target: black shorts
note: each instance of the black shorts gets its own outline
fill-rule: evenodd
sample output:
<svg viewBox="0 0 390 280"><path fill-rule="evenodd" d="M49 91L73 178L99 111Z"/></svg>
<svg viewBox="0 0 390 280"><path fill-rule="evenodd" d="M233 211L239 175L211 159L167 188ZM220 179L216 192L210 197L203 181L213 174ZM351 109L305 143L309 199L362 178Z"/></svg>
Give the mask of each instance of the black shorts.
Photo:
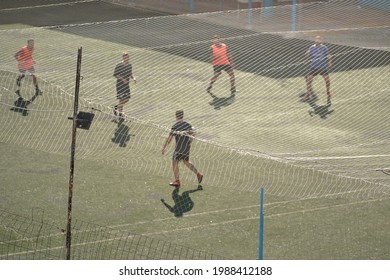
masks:
<svg viewBox="0 0 390 280"><path fill-rule="evenodd" d="M117 97L118 100L129 99L130 97L130 89L129 84L125 84L121 83L122 84L117 83L116 85Z"/></svg>
<svg viewBox="0 0 390 280"><path fill-rule="evenodd" d="M232 70L232 68L230 64L226 64L228 65L214 65L213 68L215 73L219 73L223 71L223 70L227 72L233 71Z"/></svg>
<svg viewBox="0 0 390 280"><path fill-rule="evenodd" d="M311 68L308 74L309 75L315 76L318 75L325 76L329 74L327 68L321 68L317 69L315 68Z"/></svg>
<svg viewBox="0 0 390 280"><path fill-rule="evenodd" d="M176 161L182 161L180 160L189 161L189 152L187 153L180 153L175 151L173 154L173 155L172 159Z"/></svg>

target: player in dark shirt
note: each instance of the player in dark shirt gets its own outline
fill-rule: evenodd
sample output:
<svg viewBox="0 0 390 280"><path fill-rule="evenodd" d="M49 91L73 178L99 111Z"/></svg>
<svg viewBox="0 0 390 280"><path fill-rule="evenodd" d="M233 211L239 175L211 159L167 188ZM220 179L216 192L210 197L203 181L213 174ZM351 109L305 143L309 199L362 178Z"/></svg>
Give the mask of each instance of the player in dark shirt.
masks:
<svg viewBox="0 0 390 280"><path fill-rule="evenodd" d="M176 122L173 126L169 134L164 143L162 150L162 154L164 154L166 148L170 143L174 136L176 143L175 148L172 159L172 166L175 179L176 180L169 184L176 187L180 187L179 170L179 162L181 161L193 172L197 175L197 179L199 184L201 183L203 178L203 174L197 171L196 167L189 161L190 149L192 140L191 136L193 133L192 127L189 123L184 121L183 118L184 114L183 110L177 110L176 113Z"/></svg>
<svg viewBox="0 0 390 280"><path fill-rule="evenodd" d="M123 110L123 106L129 101L130 97L130 89L129 82L132 78L136 83L136 80L132 72L132 66L129 62L129 56L127 53L123 53L122 57L123 61L116 65L113 76L117 79L116 84L117 99L119 100L118 104L113 107L113 111L115 116L119 116L119 121L124 121Z"/></svg>

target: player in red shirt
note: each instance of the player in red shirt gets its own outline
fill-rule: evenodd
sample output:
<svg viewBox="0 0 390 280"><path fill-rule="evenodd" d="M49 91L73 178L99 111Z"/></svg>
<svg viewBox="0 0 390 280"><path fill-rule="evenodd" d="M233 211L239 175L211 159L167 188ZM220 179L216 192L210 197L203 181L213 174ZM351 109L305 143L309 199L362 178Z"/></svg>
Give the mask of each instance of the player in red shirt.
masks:
<svg viewBox="0 0 390 280"><path fill-rule="evenodd" d="M213 63L214 74L206 91L213 96L211 92L212 86L213 84L218 78L221 74L222 70L226 71L230 77L231 91L231 95L235 95L236 90L235 85L235 78L233 69L232 64L232 59L227 50L227 46L219 41L219 38L216 34L214 37L214 43L211 47L212 51L211 55L212 65Z"/></svg>
<svg viewBox="0 0 390 280"><path fill-rule="evenodd" d="M35 87L36 90L35 95L42 94L42 92L39 88L36 76L35 75L35 71L34 66L35 62L32 57L32 55L34 51L34 41L33 39L29 39L26 46L24 46L17 51L14 56L15 58L18 62L18 68L20 73L16 81L17 88L16 92L19 96L20 94L20 89L21 81L25 76L27 74L31 75L33 79L33 83Z"/></svg>

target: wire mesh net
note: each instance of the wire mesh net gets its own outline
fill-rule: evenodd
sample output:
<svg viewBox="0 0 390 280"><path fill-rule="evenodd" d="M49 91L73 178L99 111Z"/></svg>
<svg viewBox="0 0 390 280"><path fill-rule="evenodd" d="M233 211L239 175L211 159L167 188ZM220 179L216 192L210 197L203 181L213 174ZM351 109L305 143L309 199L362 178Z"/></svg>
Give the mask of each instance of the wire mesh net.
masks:
<svg viewBox="0 0 390 280"><path fill-rule="evenodd" d="M387 197L390 193L387 160L389 156L389 116L385 105L389 98L390 20L388 11L363 7L353 0L307 3L267 8L231 10L220 12L102 21L76 24L1 30L2 45L0 77L1 130L0 141L37 150L64 155L69 152L71 122L68 118L72 115L77 47L83 46L80 110L95 113L90 131L78 131L77 158L98 161L126 169L168 178L172 176L170 156L160 156L161 147L174 121L174 112L180 107L197 132L191 150L191 159L205 175L203 184L228 190L257 192L260 185L266 186L266 194L295 199L330 198L346 197L372 199ZM316 35L321 35L333 58L334 64L331 70L332 92L338 107L323 105L325 97L323 82L319 76L313 81L313 101L305 105L299 100L305 93L305 76L308 70L308 62L304 55ZM224 73L212 88L216 97L211 98L206 92L212 73L209 57L213 34L218 34L233 55L238 94L231 97L228 76ZM131 84L131 100L124 108L125 122L119 122L112 109L116 103L114 69L124 51L128 52L138 84ZM25 42L27 38L34 38L36 45L34 56L39 86L44 93L36 97L32 79L28 74L21 83L20 96L15 94L18 73L13 55ZM176 257L163 242L139 238L134 244L145 243L141 253L115 251L121 258L127 254L135 258L151 258L148 247L158 251L157 258ZM76 258L94 256L106 258L106 243L97 243L91 248L81 246L75 254ZM116 236L103 231L87 240L106 240L115 248ZM196 184L196 175L183 169L180 180L186 184ZM28 10L10 7L0 10L0 15L10 17ZM81 10L88 9L93 1L79 1L72 3ZM54 1L35 9L58 9ZM126 236L126 242L133 242L133 236ZM337 122L332 118L337 113ZM84 236L80 233L81 245Z"/></svg>
<svg viewBox="0 0 390 280"><path fill-rule="evenodd" d="M166 241L156 239L146 236L134 234L81 221L75 221L72 226L72 251L71 258L74 260L121 260L125 259L140 260L156 260L160 259L169 260L200 260L223 259L223 257L200 250L190 248ZM0 233L2 238L0 242L0 259L11 259L32 260L49 259L58 260L65 259L66 250L65 245L65 240L66 230L60 226L46 220L43 211L34 210L39 213L32 217L25 217L10 213L4 209L0 211Z"/></svg>
<svg viewBox="0 0 390 280"><path fill-rule="evenodd" d="M264 9L253 9L253 28L242 28L242 23L247 24L246 10L190 15L160 17L2 31L2 36L7 43L2 56L2 102L4 110L2 141L17 143L24 146L56 152L65 152L69 144L66 135L71 122L67 120L72 108L71 98L74 90L75 44L84 45L81 94L81 110L97 111L93 127L88 133L79 133L78 158L92 158L114 163L124 167L167 176L170 172L169 158L155 157L164 136L168 133L177 106L188 108L186 113L198 130L191 157L202 169L214 175L205 177L206 183L255 190L258 184L269 180L263 172L260 179L256 171L272 166L270 158L284 163L282 172L297 178L298 166L311 169L313 176L319 169L338 176L356 177L361 174L358 166L341 168L336 164L329 165L311 154L324 148L330 153L335 152L334 160L348 160L336 151L351 147L372 145L369 150L382 150L388 138L385 132L386 121L381 123L382 129L363 138L348 139L348 144L341 143L343 138L329 142L326 127L322 133L308 130L308 134L318 134L324 137L322 144L294 134L295 127L294 111L284 112L280 106L287 106L284 91L296 91L298 95L303 81L294 78L304 76L307 70L307 62L302 54L311 42L299 37L311 36L304 32L287 32L281 25L291 19L291 6L272 8L272 15L263 16ZM335 20L321 20L321 29L333 34L341 44L326 43L334 57L333 74L346 72L354 75L353 70L370 71L370 78L363 74L360 86L377 85L385 77L381 74L390 62L387 44L388 19L378 18L376 11L367 10L362 17L351 16L334 30L328 31L326 23L335 24ZM218 109L229 106L236 100L223 94L223 89L228 87L226 79L221 78L216 87L222 94L209 103L215 110L208 110L202 115L194 113L196 103L206 98L203 93L210 77L207 67L211 34L219 34L234 55L238 84L247 94L241 97L238 106L246 111L222 120ZM128 123L120 123L112 132L112 107L115 103L113 68L120 59L121 50L128 50L140 83L131 86L133 98L125 114L131 122L131 132ZM31 80L27 76L21 87L23 100L13 94L17 75L12 54L28 37L34 37L37 51L34 55L36 59L40 86L45 94L35 98ZM333 10L343 14L344 8L353 13L357 8L354 1L330 2L302 5L298 8L302 21L317 22L313 17L328 15L337 16ZM355 31L368 32L382 44L374 49L360 46L358 42L342 35L354 36ZM361 95L353 93L359 85L342 89L355 98L363 98L369 95L384 94L388 90L385 85L378 87L379 92L364 91ZM357 116L360 130L370 131L370 110L364 110ZM278 126L285 127L292 141L285 141L273 129ZM297 196L313 194L306 182L301 182L305 190L302 194L297 186L292 192ZM321 111L321 106L315 105L311 113L325 118L329 110ZM267 193L289 195L288 190L280 192L275 184L268 187ZM262 88L265 93L281 85L280 92L273 94L257 94L256 89ZM374 179L364 181L374 185L374 190L388 189ZM30 115L28 124L22 117L10 122L16 111L23 116ZM273 113L264 112L254 103L261 103L267 108L274 107ZM231 169L246 170L229 178ZM270 133L276 134L262 143L261 137ZM370 27L350 27L363 24L363 18ZM226 130L225 122L234 127L234 131ZM378 107L379 115L385 115L385 108ZM373 163L372 169L384 168L378 163ZM183 180L195 181L189 173ZM339 121L348 122L348 115ZM217 169L212 162L220 162ZM142 156L130 157L129 153ZM207 158L199 156L207 154Z"/></svg>

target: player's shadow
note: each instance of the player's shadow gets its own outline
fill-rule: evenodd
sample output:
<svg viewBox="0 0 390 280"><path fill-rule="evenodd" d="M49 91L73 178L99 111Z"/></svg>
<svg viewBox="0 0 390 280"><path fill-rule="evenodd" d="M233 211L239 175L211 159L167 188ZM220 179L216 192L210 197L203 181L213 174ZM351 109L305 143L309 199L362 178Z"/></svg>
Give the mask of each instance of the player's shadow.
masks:
<svg viewBox="0 0 390 280"><path fill-rule="evenodd" d="M309 110L309 114L312 118L314 115L318 115L321 119L325 119L331 114L334 112L334 109L330 110L331 104L332 103L328 101L326 105L317 105L317 103L316 103L318 99L317 95L313 92L311 95L311 97L308 101L304 101L305 93L301 94L300 97L302 102L307 102L313 110Z"/></svg>
<svg viewBox="0 0 390 280"><path fill-rule="evenodd" d="M212 94L213 99L209 104L214 107L215 110L220 110L222 106L223 107L226 107L233 104L235 101L235 95L231 95L228 97L221 97L221 98L216 96Z"/></svg>
<svg viewBox="0 0 390 280"><path fill-rule="evenodd" d="M328 103L325 105L318 106L315 102L309 101L309 105L314 109L308 112L310 116L317 115L321 118L324 119L325 119L331 114L334 112L334 109L330 110L331 104L332 103Z"/></svg>
<svg viewBox="0 0 390 280"><path fill-rule="evenodd" d="M117 128L115 130L113 138L111 140L113 143L118 144L119 147L126 147L131 138L131 136L136 136L130 134L130 130L128 126L122 122L118 122Z"/></svg>
<svg viewBox="0 0 390 280"><path fill-rule="evenodd" d="M10 110L15 111L13 112L21 113L23 117L24 116L28 116L28 106L33 103L37 96L38 95L34 95L31 99L27 100L20 96L14 101L14 105Z"/></svg>
<svg viewBox="0 0 390 280"><path fill-rule="evenodd" d="M166 208L178 218L182 217L185 212L188 212L192 210L194 206L194 203L190 197L190 193L193 193L199 191L203 189L202 186L199 185L197 189L190 190L184 191L180 196L179 193L179 188L177 187L176 186L172 193L172 198L174 202L174 203L173 207L166 203L164 199L161 199L161 201Z"/></svg>

